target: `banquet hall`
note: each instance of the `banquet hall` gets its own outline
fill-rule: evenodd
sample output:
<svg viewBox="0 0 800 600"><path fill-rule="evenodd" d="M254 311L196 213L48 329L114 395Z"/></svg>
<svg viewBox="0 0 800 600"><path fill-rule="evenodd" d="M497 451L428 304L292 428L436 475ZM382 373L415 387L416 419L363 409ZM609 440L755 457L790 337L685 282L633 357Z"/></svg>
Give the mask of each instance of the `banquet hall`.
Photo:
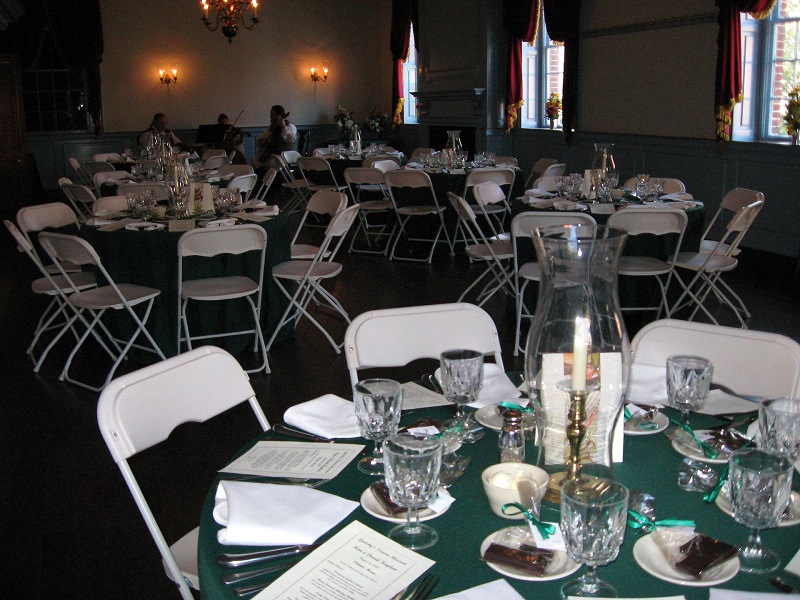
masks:
<svg viewBox="0 0 800 600"><path fill-rule="evenodd" d="M458 130L468 154L489 153L518 160L518 176L526 180L537 159L548 157L566 165L566 174L591 168L596 144L612 144L621 182L642 172L681 180L710 220L726 193L739 186L764 193L765 205L743 240L737 267L724 277L753 313L746 326L800 340L800 219L796 218L800 181L797 148L781 122L784 106L769 95L767 69L746 70L755 62L768 63L768 20L743 19L744 39L746 73L763 78L720 126L720 7L737 3L708 0L546 0L539 2L476 0L268 0L258 3L258 22L230 37L204 26L201 2L80 0L61 4L48 0L0 0L0 59L5 75L2 163L3 218L14 220L20 207L65 200L58 179L77 177L69 159L85 164L96 154L131 150L156 113L165 113L176 136L191 145L199 128L225 112L245 134L242 145L248 162L257 154L256 139L270 124L270 107L281 104L297 128L301 154L345 142L334 117L341 110L351 113L364 134L364 143L383 141L409 157L416 148L443 149L449 131ZM25 352L46 302L31 293L30 282L38 273L5 234L0 291L4 417L0 422L0 533L3 543L0 584L9 598L178 598L151 538L97 429L97 394L58 380L69 347L57 347L37 374ZM430 264L393 261L382 255L348 253L346 244L335 259L344 267L332 288L351 318L374 309L455 302L475 276L476 266L462 253L437 249ZM136 457L148 480L170 479L157 501L174 534L194 525L215 473L257 431L240 410L199 430L183 431L164 448ZM251 373L251 383L270 422L279 422L288 407L328 393L351 397L346 363L316 328L304 321L293 335L269 348L270 374ZM565 46L543 45L540 50L561 48L550 84L530 66L536 54L526 53L519 107L510 120L515 97L509 82L510 20L543 4L542 33L549 8L572 26ZM92 54L83 65L76 124L55 128L42 107L46 89L30 85L35 70L60 70L64 63L64 25L74 49ZM522 371L525 357L515 355L514 301L499 293L483 306L497 325L507 370ZM412 74L402 77L406 57L396 57L392 40L413 20ZM552 128L541 112L549 91L563 88L563 110ZM341 342L346 324L325 312L321 324ZM711 312L722 326L740 327L736 315L718 305ZM394 117L400 122L369 132L370 114ZM23 24L45 33L21 47L18 30ZM278 183L266 199L284 208L291 199ZM643 323L633 318L628 325L631 338ZM146 364L138 355L121 372ZM415 91L398 95L399 82ZM294 227L301 216L294 212L287 220ZM235 440L216 434L234 429ZM420 376L408 368L405 381Z"/></svg>

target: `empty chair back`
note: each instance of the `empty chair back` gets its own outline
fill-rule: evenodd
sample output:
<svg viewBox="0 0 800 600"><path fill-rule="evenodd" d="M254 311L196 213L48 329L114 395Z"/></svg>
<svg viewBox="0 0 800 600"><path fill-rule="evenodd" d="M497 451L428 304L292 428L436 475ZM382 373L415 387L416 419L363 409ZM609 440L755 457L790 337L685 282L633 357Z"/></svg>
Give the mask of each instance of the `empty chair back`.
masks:
<svg viewBox="0 0 800 600"><path fill-rule="evenodd" d="M554 177L563 175L566 169L566 163L556 163L549 166L542 172L541 177Z"/></svg>
<svg viewBox="0 0 800 600"><path fill-rule="evenodd" d="M518 166L518 159L512 156L495 156L495 165L508 167L515 168Z"/></svg>
<svg viewBox="0 0 800 600"><path fill-rule="evenodd" d="M234 188L238 189L244 201L248 200L257 182L257 176L254 174L249 174L245 175L241 175L233 177L228 184L228 188Z"/></svg>
<svg viewBox="0 0 800 600"><path fill-rule="evenodd" d="M214 148L210 149L206 149L201 156L201 161L204 162L210 158L220 156L224 156L226 153L224 149L218 148L220 149Z"/></svg>
<svg viewBox="0 0 800 600"><path fill-rule="evenodd" d="M29 234L47 229L57 229L69 226L79 227L78 219L72 209L62 202L56 202L23 207L18 210L16 217L19 228L28 241L32 241Z"/></svg>
<svg viewBox="0 0 800 600"><path fill-rule="evenodd" d="M92 211L93 215L98 216L121 212L127 210L127 198L123 195L119 195L115 196L99 197L92 206Z"/></svg>
<svg viewBox="0 0 800 600"><path fill-rule="evenodd" d="M414 150L409 158L409 163L416 162L418 163L421 162L422 156L426 154L430 154L435 151L433 148L419 147Z"/></svg>
<svg viewBox="0 0 800 600"><path fill-rule="evenodd" d="M380 160L372 163L372 167L383 173L396 170L400 168L400 166L398 162L391 160Z"/></svg>
<svg viewBox="0 0 800 600"><path fill-rule="evenodd" d="M548 167L559 162L558 160L550 158L539 158L534 164L531 169L531 171L525 183L526 188L529 188L531 183L536 179L544 174Z"/></svg>
<svg viewBox="0 0 800 600"><path fill-rule="evenodd" d="M248 165L232 164L226 164L221 166L218 170L221 177L229 175L237 176L253 174L254 170L252 166Z"/></svg>
<svg viewBox="0 0 800 600"><path fill-rule="evenodd" d="M644 206L631 206L611 214L607 222L607 226L625 229L630 235L650 234L657 235L678 234L677 247L679 247L688 219L684 210L677 208L660 208L656 209Z"/></svg>
<svg viewBox="0 0 800 600"><path fill-rule="evenodd" d="M301 156L300 152L293 150L289 150L281 152L281 156L286 163L291 167L296 165L298 160Z"/></svg>
<svg viewBox="0 0 800 600"><path fill-rule="evenodd" d="M363 167L371 167L376 165L374 164L378 162L387 161L394 162L398 167L401 166L401 161L398 155L372 155L365 158L362 164Z"/></svg>

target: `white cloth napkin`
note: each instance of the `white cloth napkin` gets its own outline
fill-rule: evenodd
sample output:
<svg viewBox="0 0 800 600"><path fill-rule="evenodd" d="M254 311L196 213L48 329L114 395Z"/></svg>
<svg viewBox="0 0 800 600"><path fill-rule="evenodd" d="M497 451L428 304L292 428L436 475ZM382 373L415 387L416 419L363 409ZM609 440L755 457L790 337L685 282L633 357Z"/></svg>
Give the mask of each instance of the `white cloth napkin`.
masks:
<svg viewBox="0 0 800 600"><path fill-rule="evenodd" d="M344 438L354 438L360 436L360 429L355 414L355 410L352 402L332 394L327 394L318 398L290 407L284 414L284 421L288 424L327 439Z"/></svg>
<svg viewBox="0 0 800 600"><path fill-rule="evenodd" d="M470 407L479 408L505 401L514 401L519 398L520 394L519 390L511 381L503 370L496 363L485 363L483 373L483 384L478 396L476 402L469 404Z"/></svg>
<svg viewBox="0 0 800 600"><path fill-rule="evenodd" d="M555 199L536 199L533 197L527 196L528 204L533 207L539 209L546 209L554 207Z"/></svg>
<svg viewBox="0 0 800 600"><path fill-rule="evenodd" d="M631 366L629 383L627 395L627 401L639 404L660 406L666 404L667 400L666 383L666 366L654 366L634 363Z"/></svg>
<svg viewBox="0 0 800 600"><path fill-rule="evenodd" d="M249 213L254 215L263 216L278 216L280 211L278 205L271 205L259 210Z"/></svg>
<svg viewBox="0 0 800 600"><path fill-rule="evenodd" d="M215 227L228 226L235 225L236 221L235 219L230 218L228 219L219 219L211 221L202 222L200 225L203 227Z"/></svg>
<svg viewBox="0 0 800 600"><path fill-rule="evenodd" d="M555 210L566 211L582 210L586 207L575 202L568 200L556 200L552 205L557 209Z"/></svg>
<svg viewBox="0 0 800 600"><path fill-rule="evenodd" d="M672 193L666 194L660 197L661 200L667 200L684 201L693 200L693 196L691 194L684 192L676 192Z"/></svg>
<svg viewBox="0 0 800 600"><path fill-rule="evenodd" d="M86 220L86 225L99 227L104 225L108 225L114 223L114 220L106 219L98 217L94 217Z"/></svg>
<svg viewBox="0 0 800 600"><path fill-rule="evenodd" d="M241 211L249 209L263 209L267 207L267 203L262 200L252 199L242 203L235 208L236 211Z"/></svg>
<svg viewBox="0 0 800 600"><path fill-rule="evenodd" d="M512 588L510 584L504 579L500 579L492 582L480 585L461 592L440 597L436 600L485 600L490 597L493 600L523 600L522 596Z"/></svg>
<svg viewBox="0 0 800 600"><path fill-rule="evenodd" d="M358 503L314 489L302 486L234 481L221 481L217 489L213 514L215 521L225 527L217 532L218 542L227 545L263 545L270 546L311 544L341 521L357 507Z"/></svg>
<svg viewBox="0 0 800 600"><path fill-rule="evenodd" d="M549 191L536 188L525 190L524 195L533 198L552 198L558 195Z"/></svg>
<svg viewBox="0 0 800 600"><path fill-rule="evenodd" d="M135 231L154 231L162 229L164 225L157 223L152 223L141 222L137 223L129 223L124 226L126 230Z"/></svg>
<svg viewBox="0 0 800 600"><path fill-rule="evenodd" d="M748 591L740 591L716 588L709 589L709 600L781 600L799 596L795 594L789 595L781 593L760 593Z"/></svg>
<svg viewBox="0 0 800 600"><path fill-rule="evenodd" d="M589 206L591 214L613 214L616 210L615 206L612 204L603 203L605 204L590 204Z"/></svg>

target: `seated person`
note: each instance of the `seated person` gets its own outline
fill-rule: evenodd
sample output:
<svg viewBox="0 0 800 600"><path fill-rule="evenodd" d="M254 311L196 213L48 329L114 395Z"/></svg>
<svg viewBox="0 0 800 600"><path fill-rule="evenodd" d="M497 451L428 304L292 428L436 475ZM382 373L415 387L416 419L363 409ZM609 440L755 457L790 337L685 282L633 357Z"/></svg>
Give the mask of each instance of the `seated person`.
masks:
<svg viewBox="0 0 800 600"><path fill-rule="evenodd" d="M166 136L169 143L174 147L184 147L183 142L167 127L168 121L168 117L163 113L157 113L154 117L149 127L139 136L138 140L140 148L145 149L148 145L148 138L151 138L153 133L159 136Z"/></svg>
<svg viewBox="0 0 800 600"><path fill-rule="evenodd" d="M257 173L266 171L271 165L270 160L272 156L279 155L284 151L291 150L296 147L297 137L297 127L288 120L289 113L280 105L275 105L271 108L270 115L271 123L269 128L262 133L256 141L257 151L252 163Z"/></svg>

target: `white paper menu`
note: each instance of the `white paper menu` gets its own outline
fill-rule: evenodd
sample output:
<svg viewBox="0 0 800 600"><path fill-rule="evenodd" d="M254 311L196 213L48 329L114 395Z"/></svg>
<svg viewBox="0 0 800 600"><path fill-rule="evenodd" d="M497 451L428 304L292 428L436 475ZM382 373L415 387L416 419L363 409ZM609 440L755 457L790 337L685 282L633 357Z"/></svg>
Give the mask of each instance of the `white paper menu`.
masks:
<svg viewBox="0 0 800 600"><path fill-rule="evenodd" d="M414 382L402 383L403 393L403 411L413 410L438 406L453 405L442 394L429 390Z"/></svg>
<svg viewBox="0 0 800 600"><path fill-rule="evenodd" d="M347 600L355 597L361 600L389 600L406 588L433 565L433 561L394 542L357 521L353 521L329 540L255 596L255 600Z"/></svg>
<svg viewBox="0 0 800 600"><path fill-rule="evenodd" d="M220 472L269 477L294 478L330 479L334 477L366 447L360 444L323 444L312 442L260 441L248 451L225 467Z"/></svg>

